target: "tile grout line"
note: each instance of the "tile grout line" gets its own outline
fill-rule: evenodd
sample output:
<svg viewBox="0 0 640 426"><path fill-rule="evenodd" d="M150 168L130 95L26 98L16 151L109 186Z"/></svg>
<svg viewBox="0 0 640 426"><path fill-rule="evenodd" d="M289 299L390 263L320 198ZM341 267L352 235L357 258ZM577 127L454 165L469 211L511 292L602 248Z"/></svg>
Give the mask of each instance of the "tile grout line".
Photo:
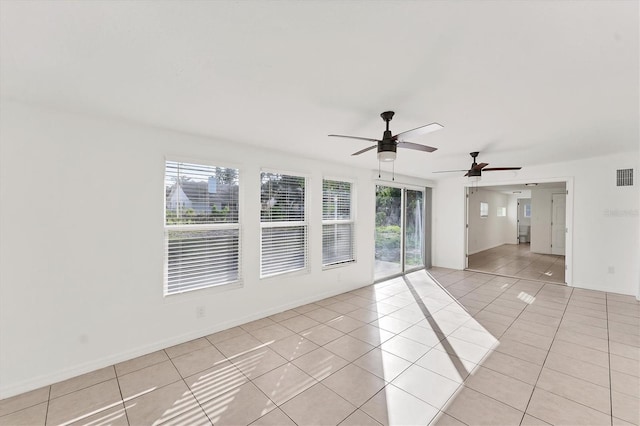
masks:
<svg viewBox="0 0 640 426"><path fill-rule="evenodd" d="M551 391L547 391L553 394L569 400L575 403L592 409L600 413L607 414L603 412L594 408L588 406L580 402L574 400L565 396L557 394L557 393ZM552 342L552 346L555 341L555 335L557 335L557 332L560 328L561 323L562 325L562 318L561 321L557 329ZM544 367L544 363L543 366L537 380L536 379L536 384L534 387L534 392L537 387L537 383ZM609 417L611 418L611 422L613 422L613 417L612 413L613 412L609 413ZM545 357L545 363L551 350L550 346L548 353L547 351L547 357ZM527 405L527 410L531 401L530 397L529 403ZM573 295L573 291L574 289L572 287L571 295ZM569 303L568 301L567 305L567 307ZM564 315L563 313L563 317L564 319ZM583 380L585 379L580 379ZM611 388L610 391L611 393ZM526 415L526 410L525 413Z"/></svg>
<svg viewBox="0 0 640 426"><path fill-rule="evenodd" d="M557 327L556 328L556 334L555 332L554 337L552 340L552 345L555 340L557 333L559 330L562 323L562 321L564 317L564 313L566 313L566 311L569 305L571 298L573 295L573 288L571 288L571 292L566 304L565 303L565 307L563 311L563 315L560 320ZM537 387L537 379L533 389L532 394L529 399L527 406L524 411L522 421L524 420L524 415L527 415L526 409L527 409L531 399L533 395L533 390L534 392ZM538 380L542 372L542 369L544 369L544 365L546 362L546 360L550 352L551 347L551 345L547 351L547 354L543 363L541 367L541 370L538 376ZM510 406L510 405L496 399L479 391L475 391L477 392L488 397L497 401L508 406ZM548 284L551 285L556 285L553 283L545 283L536 293L536 295L546 287L544 286ZM578 404L583 405L586 407L591 408L581 403L568 398L569 400ZM521 313L516 317L512 323L513 324L522 313L523 312L526 310L526 306ZM613 422L613 418L612 411L609 415L611 419L612 423ZM505 331L506 334L506 330L507 332L510 327L511 329L511 324ZM517 283L515 283L511 285L515 285ZM599 410L595 410L600 412L602 412ZM521 358L515 357L516 358L520 359ZM564 396L560 395L558 395L562 397ZM550 393L554 393L554 394L556 393L552 392ZM607 323L608 325L608 320ZM525 281L527 281L526 279ZM491 303L493 303L492 301ZM601 350L600 352L602 352ZM508 377L510 377L509 375ZM516 380L518 380L517 378ZM584 380L583 378L582 380ZM513 408L515 408L514 406ZM530 413L529 415L531 415ZM534 415L533 417L535 417ZM459 420L458 418L457 420ZM464 383L463 384L464 386Z"/></svg>
<svg viewBox="0 0 640 426"><path fill-rule="evenodd" d="M239 370L243 376L245 376L250 383L254 386L274 404L276 408L283 412L293 423L297 425L297 423L292 419L290 417L285 411L280 408L283 405L292 400L301 394L308 389L306 389L288 399L281 404L279 405L274 401L267 395L264 392L260 387L255 384L253 379L250 378L240 370ZM347 402L348 404L353 405L352 403L343 398L343 397L332 390L325 385L321 383L323 381L317 379L309 374L303 370L303 372L313 379L315 382L312 386L308 387L310 388L319 384L320 384L339 397ZM318 345L318 348L313 350L316 350L320 348L324 348L325 345L330 343L344 336L349 335L345 333L343 333L343 335L335 339L331 340L323 345ZM309 340L301 334L299 334L309 329L306 329L304 330L299 331L301 332L294 332L295 334L296 335L303 339ZM274 368L270 370L265 372L256 378L256 379L265 375L278 368L282 367L282 365L279 366ZM347 364L335 371L332 375L345 368L350 364L352 364L352 362L348 362ZM293 362L293 360L287 360L287 359L283 357L287 362L283 365L289 364L289 363L293 365L297 368L299 368ZM263 416L261 416L257 419L255 419L252 423L267 415L273 411L275 410L271 410ZM326 324L326 322L319 322L321 323L317 325L321 325L324 325L333 329L334 328ZM353 413L359 409L359 407L355 407L357 408L346 417L348 417L353 414ZM230 360L225 356L225 357L233 366L233 362ZM367 351L367 353L376 348L376 346L369 351ZM325 348L325 350L326 350L332 353L331 351ZM309 328L310 329L311 328L318 326L316 325ZM298 314L300 315L307 316L303 314L302 314ZM339 314L342 315L347 315L345 314ZM214 343L212 345L215 347ZM250 334L252 333L247 332ZM198 402L200 405L199 401Z"/></svg>
<svg viewBox="0 0 640 426"><path fill-rule="evenodd" d="M47 424L49 408L51 400L51 386L50 384L48 391L47 403L47 407L45 415L45 420L44 424L46 425Z"/></svg>
<svg viewBox="0 0 640 426"><path fill-rule="evenodd" d="M125 402L122 391L119 381L119 378L116 371L115 365L113 365L114 375L115 373L116 383L117 383L120 396L122 405L122 408L124 412L126 421L129 426L131 424L128 418L128 414L126 408Z"/></svg>
<svg viewBox="0 0 640 426"><path fill-rule="evenodd" d="M476 315L482 311L488 306L500 297L505 292L510 288L522 280L520 279L516 279L516 282L512 283L508 288L504 290L490 302L483 308L478 311L475 315ZM465 377L456 389L455 393L456 395L461 388L466 388L465 384L467 380L467 379L471 374L473 370L474 370L482 364L478 363L474 369ZM483 395L497 402L512 408L516 407L512 407L508 404L507 404L481 392L474 389L468 388ZM468 424L450 414L445 412L445 411L440 408L438 413L443 413L461 422L461 423ZM524 311L524 309L523 309L507 328L505 331L506 332L517 319ZM470 291L469 293L465 294L465 296L485 285L486 285L490 280ZM455 395L451 395L444 404L443 407L447 405L447 404L454 396ZM436 282L440 287L441 285L436 279L432 277ZM450 335L462 326L462 325L458 327L450 334ZM543 287L544 289L544 284L536 293L537 294ZM470 314L471 318L475 318L475 316ZM453 298L457 300L456 296L452 296ZM504 331L501 335L501 337L504 333ZM440 374L436 372L435 372L433 373ZM471 343L473 342L469 342L467 343ZM480 272L483 273L485 272ZM490 312L492 311L487 311ZM493 348L488 348L491 349ZM441 376L444 377L446 376Z"/></svg>
<svg viewBox="0 0 640 426"><path fill-rule="evenodd" d="M252 421L249 425L253 424L260 419L269 414L277 409L279 410L297 426L299 425L292 419L290 417L285 411L280 408L280 406L291 400L297 396L304 391L303 391L296 395L279 405L274 401L258 386L254 383L254 380L249 377L237 367L235 365L232 361L223 354L223 355L227 361L231 363L248 381L247 383L250 383L258 389L258 391L262 393L267 399L273 403L276 408L263 415ZM281 365L260 375L261 376L255 377L257 378L269 373L274 370L281 367L282 365ZM289 363L293 364L295 366L292 361L294 360L287 360L287 359L283 357L287 362L283 365L285 365ZM303 335L302 337L298 332L293 332L294 334L299 336L304 339ZM196 398L196 400L203 410L204 412L204 408L200 405L200 401ZM219 352L219 349L214 345L216 344L209 342L216 348ZM207 415L207 419L208 417L211 422L211 420L205 410L205 415ZM245 330L249 335L253 336L249 331ZM318 384L319 383L314 377L310 376L314 381L315 379ZM275 323L282 326L278 321L275 321ZM303 315L305 314L301 314L296 311L299 315ZM222 395L226 394L228 392L224 392ZM222 341L217 343L225 342L224 341L224 340ZM231 338L227 339L225 339L226 340L230 340ZM284 327L288 329L285 325ZM223 353L220 350L221 354ZM212 424L214 423L212 420ZM282 320L285 321L287 320ZM281 340L283 339L278 339ZM195 399L195 394L194 397Z"/></svg>
<svg viewBox="0 0 640 426"><path fill-rule="evenodd" d="M444 414L453 418L457 420L466 425L466 423L450 414L445 412L443 408L447 407L447 405L451 399L461 391L461 388L465 388L465 383L467 379L479 364L476 364L476 367L473 368L472 371L469 371L466 377L462 379L461 383L459 383L455 390L449 398L443 403L441 407L437 407L438 413L430 420L429 425L431 425L433 421L436 417L439 417L440 413ZM437 279L427 272L427 275L448 295L460 306L469 314L470 318L469 320L457 327L447 336L445 336L443 340L450 336L457 330L470 320L472 318L475 316L469 312L465 306L461 304L458 299L467 295L488 283L488 281L470 291L463 296L459 297L456 297L449 292L444 286L437 281ZM498 295L489 304L502 295L506 289ZM433 373L437 374L443 377L448 378L442 375L437 372L433 371ZM433 346L427 353L436 348ZM475 313L477 314L482 311L484 308ZM457 355L449 354L448 355L457 357ZM514 283L509 286L510 287L516 283ZM424 355L418 359L419 361ZM438 343L442 342L440 340ZM431 369L427 371L432 371ZM488 304L484 307L488 306Z"/></svg>
<svg viewBox="0 0 640 426"><path fill-rule="evenodd" d="M466 388L465 384L468 378L472 373L475 370L482 364L477 363L475 368L473 368L457 387L455 392L447 399L443 405L444 408L447 404L454 396L458 394L461 388ZM476 315L482 311L506 292L510 288L522 280L517 278L517 281L511 284L508 288L504 290L483 308L474 315L470 314L471 318L475 319L475 315ZM516 408L502 401L500 401L492 397L474 389L468 388L483 395L497 402L517 410ZM524 311L527 308L525 307L511 323L507 328L501 335L502 337L511 326ZM461 420L450 414L445 412L441 407L439 411L465 424L467 424ZM485 285L492 280L489 280L470 292L472 292ZM544 284L536 293L536 295L544 288ZM458 326L453 332L448 335L450 335L463 325ZM437 284L440 285L440 283L432 277ZM493 348L488 348L488 350L492 350L493 353ZM481 362L486 358L484 358L479 362ZM435 372L434 373L441 375L439 373ZM497 338L497 339L499 343L499 338ZM466 343L472 343L471 341ZM525 413L523 412L523 418ZM440 375L444 378L445 376ZM457 302L457 298L453 297L455 298ZM496 373L503 374L498 372ZM471 293L466 293L469 294ZM487 311L490 312L492 311ZM453 355L456 356L458 355Z"/></svg>
<svg viewBox="0 0 640 426"><path fill-rule="evenodd" d="M523 415L520 424L524 421L524 416L527 415L527 411L532 399L533 395L537 388L537 384L542 373L548 357L554 342L556 336L561 324L573 293L573 288L571 288L571 292L568 299L559 322L548 350L542 363L540 371L537 377L530 396L526 406L523 412ZM544 289L544 285L537 294Z"/></svg>
<svg viewBox="0 0 640 426"><path fill-rule="evenodd" d="M512 326L518 319L526 310L528 306L532 306L528 304L528 305L524 307L520 313L518 314L507 328L501 335L500 337L504 336L504 335ZM526 411L528 407L529 403L536 388L537 381L536 379L536 384L533 385L533 387L531 395L527 404L527 405L523 411L523 415L520 424L524 420L524 416L528 414L527 413ZM520 410L515 407L513 407L505 402L501 401L498 400L477 390L473 389L471 389L485 396L515 409L519 411ZM525 382L524 382L516 378L514 378L505 374L494 370L488 367L484 367L499 374L502 374L515 380L517 380L523 383L530 384ZM544 363L546 362L546 357L549 355L551 345L547 351L547 356L545 357L545 361L543 361L540 372L538 376L539 377L544 367ZM544 283L540 288L535 294L534 297L543 290L548 283ZM523 281L528 281L530 280L523 279L519 279L508 288L510 288L516 284L520 281L525 280ZM524 361L528 361L513 355L505 354ZM558 330L559 329L560 323L559 323L557 327ZM567 305L565 305L565 311L568 304L567 300ZM527 343L520 342L518 343L525 344ZM493 300L495 301L497 298ZM498 341L499 343L499 339L498 337ZM508 289L504 290L507 291ZM480 364L477 365L480 366ZM557 329L556 331L557 334ZM553 339L552 342L553 344ZM530 346L532 345L527 345ZM534 347L536 346L531 346ZM464 386L464 381L463 384Z"/></svg>
<svg viewBox="0 0 640 426"><path fill-rule="evenodd" d="M214 423L209 416L202 406L200 402L186 382L185 379L179 371L175 364L173 360L165 350L163 350L169 359L172 365L178 373L180 380L163 386L164 387L168 386L174 383L179 383L177 382L182 381L187 388L189 393L194 399L198 405L198 406L202 411L207 419L213 424ZM174 417L166 420L167 422L173 419L179 415L179 414ZM209 342L216 350L218 350L213 343ZM228 360L225 355L225 360L229 361ZM194 352L196 350L189 352L188 353Z"/></svg>
<svg viewBox="0 0 640 426"><path fill-rule="evenodd" d="M384 384L382 388L378 391L376 392L366 400L359 406L356 406L356 409L343 419L340 423L344 422L344 420L359 410L378 394L383 391L390 385L396 387L392 382L392 380L388 381L383 378L380 379L383 380ZM416 365L417 360L412 362L412 361L407 360L407 359L394 354L392 354L410 363L409 364L409 365L398 374L394 379L398 377L403 373L413 366ZM401 388L397 388L399 389L403 392L404 392L432 407L437 410L438 410L438 414L441 410L440 409L419 398L411 393ZM381 351L390 353L386 351L381 347L383 342L381 342L381 343L375 346L371 349L362 355L357 358L356 359L356 360L361 358L361 357L366 355L376 349L378 349ZM344 369L351 364L356 367L362 369L362 367L360 367L353 362L355 361L349 361L346 365L337 370L329 376L327 376L327 378L334 374L335 374ZM334 391L330 388L323 384L327 389L334 393L341 398L346 401L343 397ZM396 333L389 330L384 330L390 332L394 334L394 337L395 337L399 336L401 332L400 333ZM363 369L365 371L370 374L374 375L374 376L379 378L380 377L372 373L367 370ZM363 411L363 413L372 418L370 415ZM429 418L429 422L430 424L433 419L432 417L430 420ZM432 346L427 353L434 348ZM394 297L396 295L391 296L387 297L388 298ZM384 317L390 315L388 314L384 315L382 316ZM318 383L322 384L322 381L318 381ZM349 404L353 405L351 402L347 401ZM433 279L434 281L436 280L432 277L429 278ZM404 308L400 308L395 311L399 310ZM366 324L371 325L371 322ZM377 422L376 418L373 420ZM411 325L414 326L418 323ZM457 389L456 387L456 392L459 387L459 385ZM391 340L393 337L391 338L387 340ZM320 347L324 347L326 345L324 345ZM422 358L422 356L418 358L418 359ZM343 315L347 315L349 314L345 314ZM369 342L365 342L363 343L367 343ZM348 332L347 334L344 335L348 335ZM327 344L330 343L329 341ZM430 276L430 274L427 275ZM440 285L439 282L438 285ZM407 329L403 330L404 331Z"/></svg>

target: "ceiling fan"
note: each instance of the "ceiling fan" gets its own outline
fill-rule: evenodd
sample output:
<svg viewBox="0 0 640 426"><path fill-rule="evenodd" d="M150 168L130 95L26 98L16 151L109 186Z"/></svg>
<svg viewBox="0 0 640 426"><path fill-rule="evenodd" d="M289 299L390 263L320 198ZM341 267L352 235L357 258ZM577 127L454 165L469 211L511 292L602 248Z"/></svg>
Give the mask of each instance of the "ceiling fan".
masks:
<svg viewBox="0 0 640 426"><path fill-rule="evenodd" d="M516 170L520 170L522 167L510 167L488 168L485 167L490 164L486 163L477 163L476 160L480 152L471 152L470 154L473 159L473 162L469 170L458 170L436 171L432 173L464 172L467 173L463 176L474 177L481 177L483 171L497 171Z"/></svg>
<svg viewBox="0 0 640 426"><path fill-rule="evenodd" d="M434 152L436 148L407 141L406 139L426 134L444 127L437 123L432 123L407 131L393 135L389 129L389 121L391 121L395 113L392 111L387 111L380 114L382 118L386 123L386 130L384 131L382 139L376 139L352 136L331 134L327 136L363 140L377 143L376 144L356 152L351 155L358 155L371 150L377 147L377 156L379 161L387 162L395 160L397 155L396 151L398 147L428 152Z"/></svg>

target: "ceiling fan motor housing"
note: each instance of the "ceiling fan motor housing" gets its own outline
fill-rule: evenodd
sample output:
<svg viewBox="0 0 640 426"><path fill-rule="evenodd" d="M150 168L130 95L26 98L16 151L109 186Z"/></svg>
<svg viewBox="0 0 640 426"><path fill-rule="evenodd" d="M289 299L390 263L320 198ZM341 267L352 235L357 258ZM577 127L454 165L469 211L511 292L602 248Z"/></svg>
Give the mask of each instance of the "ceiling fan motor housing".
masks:
<svg viewBox="0 0 640 426"><path fill-rule="evenodd" d="M471 168L468 172L468 176L471 177L480 177L482 172L482 170L480 169Z"/></svg>
<svg viewBox="0 0 640 426"><path fill-rule="evenodd" d="M386 130L383 135L383 139L378 142L378 152L397 152L397 142L393 139L391 131Z"/></svg>

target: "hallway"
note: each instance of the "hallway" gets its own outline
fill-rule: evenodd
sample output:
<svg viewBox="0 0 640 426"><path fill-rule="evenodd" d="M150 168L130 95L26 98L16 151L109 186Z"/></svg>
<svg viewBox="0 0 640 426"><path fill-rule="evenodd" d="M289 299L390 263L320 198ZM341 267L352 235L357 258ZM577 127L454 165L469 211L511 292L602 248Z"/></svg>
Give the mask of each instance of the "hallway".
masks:
<svg viewBox="0 0 640 426"><path fill-rule="evenodd" d="M469 256L468 269L476 271L486 272L525 279L531 279L564 284L565 282L565 256L557 255L537 254L531 252L529 244L505 244L498 247L480 252Z"/></svg>

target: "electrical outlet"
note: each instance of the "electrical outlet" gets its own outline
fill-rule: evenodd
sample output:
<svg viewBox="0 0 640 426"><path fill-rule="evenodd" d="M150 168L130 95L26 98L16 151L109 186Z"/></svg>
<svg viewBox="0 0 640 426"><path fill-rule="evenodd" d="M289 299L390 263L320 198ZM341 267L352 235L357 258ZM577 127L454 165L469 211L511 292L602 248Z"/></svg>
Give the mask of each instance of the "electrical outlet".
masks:
<svg viewBox="0 0 640 426"><path fill-rule="evenodd" d="M206 313L205 306L200 306L196 307L196 317L197 319L201 319L204 318Z"/></svg>
<svg viewBox="0 0 640 426"><path fill-rule="evenodd" d="M614 266L609 266L608 268L608 272L609 274L613 274L615 273L615 269Z"/></svg>

